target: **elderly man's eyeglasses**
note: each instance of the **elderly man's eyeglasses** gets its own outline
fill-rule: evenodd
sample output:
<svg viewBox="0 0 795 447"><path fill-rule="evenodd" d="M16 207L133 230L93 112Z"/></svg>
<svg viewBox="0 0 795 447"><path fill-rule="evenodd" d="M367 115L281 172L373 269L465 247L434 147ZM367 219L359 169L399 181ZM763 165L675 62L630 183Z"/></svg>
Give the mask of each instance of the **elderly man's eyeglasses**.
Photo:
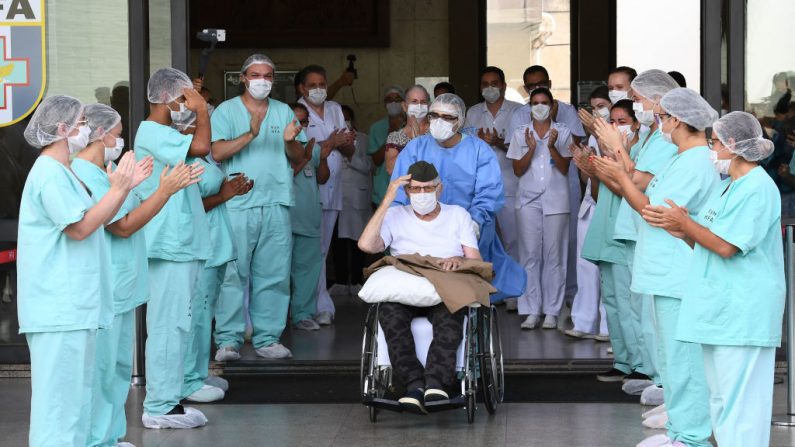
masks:
<svg viewBox="0 0 795 447"><path fill-rule="evenodd" d="M407 193L418 193L422 192L427 193L436 191L439 185L440 184L432 184L434 185L412 186L405 186Z"/></svg>
<svg viewBox="0 0 795 447"><path fill-rule="evenodd" d="M458 120L458 117L456 116L444 114L440 114L436 112L429 112L427 116L431 119L436 119L440 118L444 120L449 122L453 122Z"/></svg>

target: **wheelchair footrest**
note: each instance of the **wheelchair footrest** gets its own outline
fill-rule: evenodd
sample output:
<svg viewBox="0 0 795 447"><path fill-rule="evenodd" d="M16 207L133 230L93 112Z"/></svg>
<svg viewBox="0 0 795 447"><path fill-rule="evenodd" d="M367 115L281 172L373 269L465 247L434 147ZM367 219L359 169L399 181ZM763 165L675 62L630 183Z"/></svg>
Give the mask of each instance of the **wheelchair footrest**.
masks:
<svg viewBox="0 0 795 447"><path fill-rule="evenodd" d="M443 411L453 409L461 408L466 406L466 401L463 395L459 395L447 400L443 400L431 402L425 404L425 408L429 413L434 412Z"/></svg>
<svg viewBox="0 0 795 447"><path fill-rule="evenodd" d="M362 403L367 406L392 411L399 412L403 412L403 409L400 405L398 401L388 399L372 397L363 397Z"/></svg>

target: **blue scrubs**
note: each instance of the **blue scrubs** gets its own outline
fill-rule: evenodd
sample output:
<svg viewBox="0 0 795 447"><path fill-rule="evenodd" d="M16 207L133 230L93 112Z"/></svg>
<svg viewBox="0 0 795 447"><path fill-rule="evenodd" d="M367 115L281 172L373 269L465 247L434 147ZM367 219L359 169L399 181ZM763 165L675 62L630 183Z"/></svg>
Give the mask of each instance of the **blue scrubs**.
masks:
<svg viewBox="0 0 795 447"><path fill-rule="evenodd" d="M677 341L676 328L693 252L685 242L672 236L665 230L653 227L645 223L640 224L632 274L632 292L654 295L657 337L660 352L658 367L662 379L667 413L669 417L668 436L675 441L680 441L690 446L708 446L711 432L709 416L709 393L704 372L703 354L700 345ZM664 199L671 199L678 205L687 208L694 218L701 212L720 178L710 160L708 147L700 146L678 153L650 182L646 191L650 204L667 206Z"/></svg>
<svg viewBox="0 0 795 447"><path fill-rule="evenodd" d="M780 196L776 185L762 167L756 167L735 181L725 179L698 216L698 223L708 228L714 234L739 249L733 257L725 258L699 245L695 246L677 329L678 340L702 344L706 376L710 391L710 412L716 439L721 447L732 446L769 445L772 406L775 348L780 346L786 292L780 215Z"/></svg>
<svg viewBox="0 0 795 447"><path fill-rule="evenodd" d="M207 377L211 346L212 321L221 287L228 266L236 258L232 237L231 230L225 202L206 212L211 248L211 254L199 274L199 292L191 298L191 328L184 366L185 374L183 395L189 396L200 389ZM198 185L202 199L217 194L226 176L216 164L201 158L190 158L187 163L200 162L205 170Z"/></svg>
<svg viewBox="0 0 795 447"><path fill-rule="evenodd" d="M20 332L26 334L31 358L31 414L29 444L33 446L58 445L87 445L90 430L96 330L112 325L113 317L109 251L102 231L96 231L81 241L71 239L63 231L68 225L81 221L94 202L76 176L65 166L51 157L44 155L38 157L27 177L20 205L17 270L18 280L18 312Z"/></svg>
<svg viewBox="0 0 795 447"><path fill-rule="evenodd" d="M407 173L409 167L417 161L423 160L433 164L439 173L443 187L440 203L458 205L468 210L472 218L480 226L479 250L484 260L492 262L495 273L493 284L498 291L491 296L492 303L506 298L520 296L526 287L527 277L523 268L507 255L496 233L495 217L504 203L503 185L499 164L490 146L480 139L462 134L462 139L457 145L450 148L442 148L431 135L425 135L414 139L399 153L392 176L393 180ZM406 205L410 202L401 188L394 203Z"/></svg>
<svg viewBox="0 0 795 447"><path fill-rule="evenodd" d="M227 205L238 262L229 265L223 282L216 312L216 343L221 347L239 348L243 343L246 323L244 311L244 289L248 288L250 294L249 311L253 329L252 341L255 348L261 348L278 342L285 327L290 299L289 281L292 247L292 236L289 209L294 203L292 188L292 170L285 152L284 129L296 118L289 106L271 98L258 136L239 152L221 164L228 174L243 173L254 181L254 187L248 194L232 198ZM251 116L239 96L219 104L212 116L212 141L232 141L249 131ZM297 140L306 141L302 131Z"/></svg>
<svg viewBox="0 0 795 447"><path fill-rule="evenodd" d="M152 416L164 415L173 409L183 397L184 358L188 345L191 320L191 301L199 292L198 274L211 254L210 239L207 220L198 185L192 185L171 196L161 211L144 227L149 261L150 287L150 299L147 310L146 373L147 380L144 412ZM152 175L137 187L137 191L145 201L159 186L160 175L166 164L172 166L185 161L192 141L192 136L182 134L173 128L150 121L142 121L135 138L134 149L138 160L150 155L155 159Z"/></svg>
<svg viewBox="0 0 795 447"><path fill-rule="evenodd" d="M116 236L106 229L105 235L110 250L114 321L110 328L101 329L97 332L91 425L89 446L115 446L126 433L126 421L125 406L131 382L133 362L135 308L147 301L149 295L148 270L144 232L140 230L126 238ZM110 183L105 170L90 162L76 157L71 164L72 170L91 191L95 200L100 200L110 190ZM140 205L141 201L135 192L131 192L124 201L119 211L110 223L114 223L126 216Z"/></svg>

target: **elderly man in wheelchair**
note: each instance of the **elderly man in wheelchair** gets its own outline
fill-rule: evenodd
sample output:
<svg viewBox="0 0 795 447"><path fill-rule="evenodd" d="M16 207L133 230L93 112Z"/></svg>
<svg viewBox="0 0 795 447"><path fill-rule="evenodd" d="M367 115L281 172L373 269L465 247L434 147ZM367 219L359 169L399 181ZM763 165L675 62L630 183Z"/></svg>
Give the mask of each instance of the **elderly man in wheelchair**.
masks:
<svg viewBox="0 0 795 447"><path fill-rule="evenodd" d="M440 289L447 273L469 269L473 264L487 267L489 274L474 278L475 288L471 295L478 294L484 304L488 305L488 293L495 291L489 283L492 273L490 264L471 261L481 261L473 222L468 212L460 206L442 204L438 202L443 186L434 165L421 160L410 167L407 175L394 180L390 185L383 201L367 225L358 242L360 249L368 253L380 253L389 248L393 262L413 262L436 276L426 275L444 301L428 307L419 307L398 302L381 302L378 311L378 321L385 337L394 376L408 391L398 401L402 410L422 414L426 413L425 405L450 399L445 389L455 382L457 352L462 342L468 303L459 303L459 309L453 312ZM418 359L411 328L413 318L425 316L433 326L433 337L424 367ZM410 206L391 206L399 188L404 188L410 200ZM473 284L458 276L447 275L446 280L453 283L454 292L460 292L461 284ZM452 293L460 298L461 293Z"/></svg>

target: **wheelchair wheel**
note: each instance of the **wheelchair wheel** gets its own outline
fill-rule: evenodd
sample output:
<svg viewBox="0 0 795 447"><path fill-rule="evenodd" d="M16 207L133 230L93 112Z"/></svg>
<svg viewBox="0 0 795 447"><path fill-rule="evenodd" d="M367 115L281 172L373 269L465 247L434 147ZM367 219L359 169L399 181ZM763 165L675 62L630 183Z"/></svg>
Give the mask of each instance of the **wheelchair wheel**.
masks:
<svg viewBox="0 0 795 447"><path fill-rule="evenodd" d="M480 373L479 377L484 399L484 403L488 412L494 414L499 403L503 402L504 392L504 376L500 332L496 307L492 306L488 308L482 308L478 315L478 344L480 351L478 356Z"/></svg>
<svg viewBox="0 0 795 447"><path fill-rule="evenodd" d="M374 305L369 308L365 322L362 345L360 369L360 389L364 398L372 395L375 389L376 376L377 372L377 326L378 306Z"/></svg>
<svg viewBox="0 0 795 447"><path fill-rule="evenodd" d="M369 412L369 419L371 423L375 423L377 422L377 418L378 412L377 408L370 406L369 408L368 406Z"/></svg>
<svg viewBox="0 0 795 447"><path fill-rule="evenodd" d="M478 330L479 323L478 319L479 309L474 309L470 308L468 315L467 330L465 352L465 363L466 367L463 379L464 385L465 408L467 413L467 420L470 424L474 422L476 406L479 349Z"/></svg>
<svg viewBox="0 0 795 447"><path fill-rule="evenodd" d="M475 417L475 412L476 408L475 395L476 394L472 393L467 395L466 400L466 404L467 420L469 424L473 424Z"/></svg>

